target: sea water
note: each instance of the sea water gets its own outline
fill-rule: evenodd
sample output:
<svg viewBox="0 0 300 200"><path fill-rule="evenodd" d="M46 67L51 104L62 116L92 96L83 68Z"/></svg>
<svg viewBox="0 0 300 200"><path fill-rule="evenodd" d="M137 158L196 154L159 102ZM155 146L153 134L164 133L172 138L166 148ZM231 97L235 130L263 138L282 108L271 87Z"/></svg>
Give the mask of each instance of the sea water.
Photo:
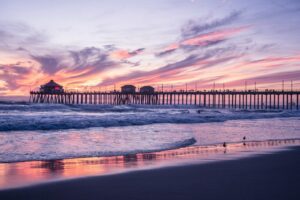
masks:
<svg viewBox="0 0 300 200"><path fill-rule="evenodd" d="M159 151L178 148L191 145L206 145L217 144L225 142L230 143L242 141L245 136L247 141L300 138L300 112L293 110L260 110L254 111L244 110L206 109L196 106L142 106L134 105L122 106L100 105L68 105L13 103L0 103L0 162L11 162L37 160L47 160L84 157L103 156L124 155L138 153Z"/></svg>

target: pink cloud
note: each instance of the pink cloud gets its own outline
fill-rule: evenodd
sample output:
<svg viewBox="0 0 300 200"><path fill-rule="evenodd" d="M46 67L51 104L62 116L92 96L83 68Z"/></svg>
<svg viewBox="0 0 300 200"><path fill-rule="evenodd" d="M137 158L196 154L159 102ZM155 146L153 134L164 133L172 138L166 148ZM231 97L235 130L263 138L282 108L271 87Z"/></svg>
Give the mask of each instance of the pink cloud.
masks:
<svg viewBox="0 0 300 200"><path fill-rule="evenodd" d="M277 85L277 87L278 89L278 86L281 87L281 84L282 80L289 81L291 80L296 81L300 81L300 71L298 70L294 71L290 71L273 73L258 76L254 76L250 78L245 79L241 79L233 81L226 83L226 86L229 87L243 87L245 83L246 80L248 84L253 86L256 81L257 85L262 84L270 84ZM276 88L276 87L272 87L275 88Z"/></svg>
<svg viewBox="0 0 300 200"><path fill-rule="evenodd" d="M164 51L169 51L174 50L178 48L179 48L179 44L175 43L173 44L172 44L165 48Z"/></svg>
<svg viewBox="0 0 300 200"><path fill-rule="evenodd" d="M188 45L195 46L193 45L201 46L205 46L211 42L212 41L216 41L223 40L231 36L247 29L249 27L237 27L239 28L234 28L228 29L212 32L206 34L202 34L189 39L185 40L180 43L182 45Z"/></svg>
<svg viewBox="0 0 300 200"><path fill-rule="evenodd" d="M110 56L115 59L117 59L122 60L127 59L131 57L135 56L143 52L145 50L142 48L132 51L130 51L122 49L119 49L112 52Z"/></svg>
<svg viewBox="0 0 300 200"><path fill-rule="evenodd" d="M118 59L126 59L132 56L130 54L127 50L117 50L113 52L112 51L111 55L113 58Z"/></svg>
<svg viewBox="0 0 300 200"><path fill-rule="evenodd" d="M298 55L294 55L296 56L278 57L269 57L261 59L255 60L246 61L239 63L235 64L237 65L232 66L232 70L239 69L239 68L244 69L248 68L250 69L267 70L274 69L274 67L282 67L293 64L297 64L300 63L300 56Z"/></svg>
<svg viewBox="0 0 300 200"><path fill-rule="evenodd" d="M165 48L161 54L162 54L165 52L171 52L181 47L179 46L208 46L213 43L217 42L222 41L230 37L243 31L248 29L251 26L244 26L242 27L241 27L226 29L198 35L194 37L180 41L181 42L171 44Z"/></svg>
<svg viewBox="0 0 300 200"><path fill-rule="evenodd" d="M220 86L225 82L226 88L230 87L232 89L244 88L245 80L248 82L249 88L256 82L262 86L262 84L270 84L270 88L276 88L278 84L283 80L289 80L300 81L299 70L291 68L288 69L284 72L274 72L271 67L278 66L285 70L285 66L296 66L300 61L300 55L281 57L266 57L262 59L251 61L242 60L244 55L235 55L237 56L232 56L217 58L194 59L190 62L185 61L169 65L152 71L144 72L134 72L120 77L116 77L108 80L104 80L104 84L111 84L115 83L119 85L127 84L129 80L131 84L144 85L171 84L176 85L180 88L183 83L193 83L197 82L199 88L206 89L211 88L214 81ZM209 70L210 67L218 68L215 67L223 67L223 70ZM234 66L226 63L235 59ZM242 69L242 71L235 67L238 66ZM248 69L244 70L245 66Z"/></svg>

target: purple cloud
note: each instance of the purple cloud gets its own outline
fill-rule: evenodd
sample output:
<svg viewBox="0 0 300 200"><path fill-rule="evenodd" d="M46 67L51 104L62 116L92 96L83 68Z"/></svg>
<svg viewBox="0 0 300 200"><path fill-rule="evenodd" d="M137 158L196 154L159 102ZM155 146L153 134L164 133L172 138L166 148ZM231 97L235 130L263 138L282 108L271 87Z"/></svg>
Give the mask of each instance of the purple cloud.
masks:
<svg viewBox="0 0 300 200"><path fill-rule="evenodd" d="M221 19L218 19L211 22L204 22L197 20L189 20L186 24L185 23L181 29L181 34L182 38L187 38L195 36L206 31L213 30L211 29L217 28L222 26L227 25L238 19L242 13L241 11L233 11L227 16Z"/></svg>

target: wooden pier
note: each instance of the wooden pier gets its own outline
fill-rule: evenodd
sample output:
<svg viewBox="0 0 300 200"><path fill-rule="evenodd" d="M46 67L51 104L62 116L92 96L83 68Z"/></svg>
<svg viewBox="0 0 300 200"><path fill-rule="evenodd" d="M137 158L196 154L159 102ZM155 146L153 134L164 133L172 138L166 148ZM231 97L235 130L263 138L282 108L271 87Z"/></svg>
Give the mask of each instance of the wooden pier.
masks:
<svg viewBox="0 0 300 200"><path fill-rule="evenodd" d="M278 91L274 90L256 91L251 90L245 91L228 90L224 91L210 90L212 91L184 91L162 92L156 92L147 94L138 92L132 93L123 93L118 91L108 92L72 92L52 93L48 93L37 91L30 91L30 103L63 104L101 104L114 105L135 104L158 105L196 105L209 108L224 108L247 109L299 109L299 99L300 91Z"/></svg>

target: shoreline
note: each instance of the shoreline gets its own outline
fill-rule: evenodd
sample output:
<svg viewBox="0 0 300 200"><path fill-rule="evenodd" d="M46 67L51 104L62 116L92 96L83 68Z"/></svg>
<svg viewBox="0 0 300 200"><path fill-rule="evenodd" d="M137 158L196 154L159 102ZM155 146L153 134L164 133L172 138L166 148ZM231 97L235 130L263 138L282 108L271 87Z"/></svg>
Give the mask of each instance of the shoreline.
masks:
<svg viewBox="0 0 300 200"><path fill-rule="evenodd" d="M4 190L0 191L0 199L74 199L104 199L197 199L201 198L208 199L218 199L222 198L231 199L298 199L300 192L298 188L300 184L300 174L297 172L300 167L300 146L288 147L285 151L274 152L270 154L260 154L255 156L245 157L239 159L188 165L182 165L146 170L141 170L111 175L80 178L55 182L15 189Z"/></svg>
<svg viewBox="0 0 300 200"><path fill-rule="evenodd" d="M12 161L4 161L0 162L0 166L2 164L14 164L18 163L37 162L44 162L56 160L67 160L84 159L103 158L107 158L125 156L137 155L141 154L143 155L161 153L172 151L180 150L190 148L204 148L202 149L209 148L223 148L223 143L215 143L199 145L195 139L196 138L192 138L185 140L187 141L191 141L190 144L185 144L185 145L173 148L169 148L158 150L149 150L137 152L129 152L124 154L120 153L121 154L101 155L89 156L67 157L60 157L53 159L20 160ZM226 145L241 147L243 143L247 144L249 146L261 146L262 144L266 144L269 146L275 145L274 146L280 145L283 143L290 145L291 144L300 144L300 138L296 138L281 139L277 139L255 140L250 140L231 142L226 142ZM270 144L273 143L272 145Z"/></svg>
<svg viewBox="0 0 300 200"><path fill-rule="evenodd" d="M2 178L0 177L0 192L13 189L19 189L47 184L95 177L110 176L138 171L162 169L172 167L183 166L200 165L210 163L242 159L250 157L254 157L266 154L271 154L283 151L292 147L300 145L300 139L286 139L282 140L248 141L245 146L242 142L228 143L225 149L221 144L205 146L194 145L181 148L156 152L134 154L118 156L100 157L75 158L58 160L36 161L31 161L11 163L0 163L0 175L2 174ZM5 174L5 172L13 172Z"/></svg>

